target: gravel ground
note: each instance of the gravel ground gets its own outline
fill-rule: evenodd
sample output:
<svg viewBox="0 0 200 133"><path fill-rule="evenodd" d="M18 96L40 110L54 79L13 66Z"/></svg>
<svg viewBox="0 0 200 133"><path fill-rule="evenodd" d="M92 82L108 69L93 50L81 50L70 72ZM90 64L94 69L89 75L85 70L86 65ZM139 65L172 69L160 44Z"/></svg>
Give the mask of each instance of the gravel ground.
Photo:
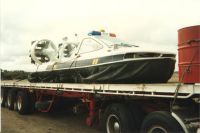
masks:
<svg viewBox="0 0 200 133"><path fill-rule="evenodd" d="M2 133L100 133L102 132L97 129L97 127L87 127L85 123L85 115L73 115L71 112L67 111L62 111L50 113L45 113L37 112L29 115L25 115L23 116L14 111L10 111L6 108L2 108L1 113Z"/></svg>

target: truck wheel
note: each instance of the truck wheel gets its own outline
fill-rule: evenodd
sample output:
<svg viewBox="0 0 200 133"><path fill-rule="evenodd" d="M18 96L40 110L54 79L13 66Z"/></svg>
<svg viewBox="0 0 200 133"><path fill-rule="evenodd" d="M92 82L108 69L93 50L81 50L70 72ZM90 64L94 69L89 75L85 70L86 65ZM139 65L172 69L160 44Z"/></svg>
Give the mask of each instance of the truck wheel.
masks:
<svg viewBox="0 0 200 133"><path fill-rule="evenodd" d="M8 91L7 100L7 106L9 110L14 110L14 106L16 99L16 90L15 89L11 89Z"/></svg>
<svg viewBox="0 0 200 133"><path fill-rule="evenodd" d="M127 133L133 131L134 127L133 125L134 125L131 113L125 105L119 104L111 104L105 111L103 121L104 125L104 129L105 129L107 133Z"/></svg>
<svg viewBox="0 0 200 133"><path fill-rule="evenodd" d="M29 100L27 92L23 91L19 91L17 95L17 109L20 115L21 113L22 115L25 114L29 113Z"/></svg>
<svg viewBox="0 0 200 133"><path fill-rule="evenodd" d="M161 111L156 111L151 113L144 119L141 130L142 133L144 132L153 133L159 133L157 132L161 133L176 132L183 132L183 131L181 127L177 121L171 116L169 112Z"/></svg>
<svg viewBox="0 0 200 133"><path fill-rule="evenodd" d="M7 94L8 94L7 90L6 90L2 88L1 89L1 106L4 107L5 107L7 98Z"/></svg>
<svg viewBox="0 0 200 133"><path fill-rule="evenodd" d="M145 114L143 110L139 105L135 104L130 104L129 106L132 116L134 120L134 124L133 122L134 126L134 132L136 132L136 133L140 131L142 124L142 123L144 119Z"/></svg>

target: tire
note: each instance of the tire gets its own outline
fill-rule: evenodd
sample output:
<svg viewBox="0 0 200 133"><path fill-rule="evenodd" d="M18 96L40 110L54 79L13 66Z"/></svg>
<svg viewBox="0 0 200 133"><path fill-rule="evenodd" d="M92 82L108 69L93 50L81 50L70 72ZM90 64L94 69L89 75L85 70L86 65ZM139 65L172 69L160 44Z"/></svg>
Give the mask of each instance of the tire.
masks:
<svg viewBox="0 0 200 133"><path fill-rule="evenodd" d="M8 92L6 89L2 88L1 89L1 106L4 107L6 106L6 104Z"/></svg>
<svg viewBox="0 0 200 133"><path fill-rule="evenodd" d="M28 93L29 101L30 102L29 105L29 113L33 113L35 110L35 106L36 98L34 93Z"/></svg>
<svg viewBox="0 0 200 133"><path fill-rule="evenodd" d="M134 123L134 132L138 133L140 130L141 129L142 123L144 119L145 114L143 110L139 105L135 104L129 104L129 108L131 112L134 122L133 125Z"/></svg>
<svg viewBox="0 0 200 133"><path fill-rule="evenodd" d="M121 104L113 104L109 106L108 106L106 110L105 111L103 118L104 128L105 132L110 133L128 133L133 132L135 127L134 128L134 123L133 118L130 111L128 109L125 105Z"/></svg>
<svg viewBox="0 0 200 133"><path fill-rule="evenodd" d="M27 114L30 112L30 104L31 106L30 101L28 95L28 93L24 91L19 91L17 95L17 107L18 113L22 115Z"/></svg>
<svg viewBox="0 0 200 133"><path fill-rule="evenodd" d="M171 133L184 132L183 130L177 121L173 118L169 112L161 111L156 111L151 113L144 119L141 130L141 133L158 133L156 132L163 133Z"/></svg>
<svg viewBox="0 0 200 133"><path fill-rule="evenodd" d="M11 89L8 91L7 100L7 106L9 110L14 110L14 105L16 101L16 90L15 89Z"/></svg>

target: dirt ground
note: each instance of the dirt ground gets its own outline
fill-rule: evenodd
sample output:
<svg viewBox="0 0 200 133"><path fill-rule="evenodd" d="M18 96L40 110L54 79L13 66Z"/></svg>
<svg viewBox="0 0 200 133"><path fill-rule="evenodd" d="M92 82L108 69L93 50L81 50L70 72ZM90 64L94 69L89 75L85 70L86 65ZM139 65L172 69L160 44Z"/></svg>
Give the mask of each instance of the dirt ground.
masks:
<svg viewBox="0 0 200 133"><path fill-rule="evenodd" d="M46 113L36 112L32 114L26 115L20 115L16 112L14 111L10 111L6 108L2 108L1 113L2 133L100 133L103 131L98 130L97 127L88 127L85 123L85 115L75 115L71 112L67 111L59 111L51 113Z"/></svg>

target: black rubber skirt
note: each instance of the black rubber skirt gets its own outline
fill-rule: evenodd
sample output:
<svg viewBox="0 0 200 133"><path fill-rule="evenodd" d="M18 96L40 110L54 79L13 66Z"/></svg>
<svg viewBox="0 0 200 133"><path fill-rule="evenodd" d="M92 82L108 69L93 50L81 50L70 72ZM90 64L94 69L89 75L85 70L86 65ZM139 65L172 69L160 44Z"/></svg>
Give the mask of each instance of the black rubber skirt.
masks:
<svg viewBox="0 0 200 133"><path fill-rule="evenodd" d="M170 58L164 58L160 59L154 59L140 60L117 62L106 64L101 64L94 66L86 67L74 68L58 70L51 71L35 72L31 73L28 78L30 82L45 82L66 83L117 83L121 84L126 83L164 83L168 81L171 77L174 71L175 65L175 60L174 60Z"/></svg>

